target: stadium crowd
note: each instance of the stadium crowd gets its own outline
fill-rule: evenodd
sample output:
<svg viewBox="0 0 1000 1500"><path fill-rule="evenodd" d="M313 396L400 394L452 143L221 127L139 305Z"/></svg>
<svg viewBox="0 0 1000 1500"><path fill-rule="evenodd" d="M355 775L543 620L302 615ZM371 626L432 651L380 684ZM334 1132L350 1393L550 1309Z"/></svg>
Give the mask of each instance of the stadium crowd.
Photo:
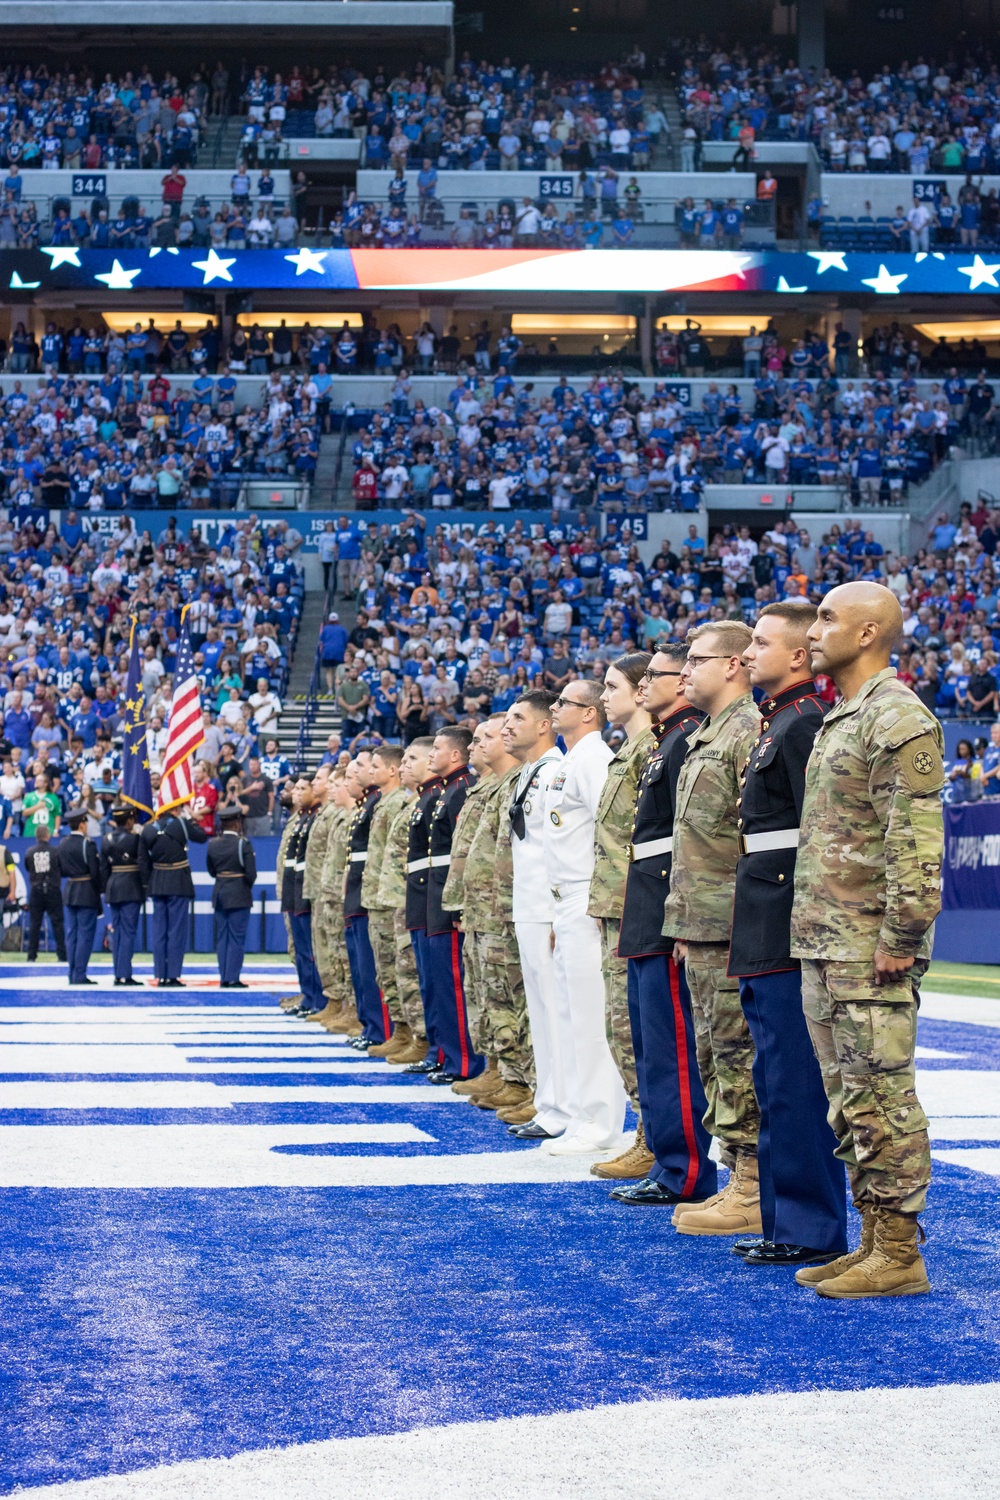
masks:
<svg viewBox="0 0 1000 1500"><path fill-rule="evenodd" d="M294 559L303 537L285 522L263 523L254 515L232 521L210 547L197 524L184 533L172 516L155 536L121 514L112 530L100 531L91 519L71 511L61 517L59 527L0 519L0 691L3 695L0 795L1 836L34 835L40 822L55 832L70 807L86 806L91 838L104 831L121 791L121 730L132 619L144 654L142 684L148 711L148 748L155 790L164 752L181 615L184 605L201 684L206 738L196 775L203 825L211 832L216 806L250 797L255 817L271 819L277 792L291 771L273 740L300 618L304 587L300 565Z"/></svg>

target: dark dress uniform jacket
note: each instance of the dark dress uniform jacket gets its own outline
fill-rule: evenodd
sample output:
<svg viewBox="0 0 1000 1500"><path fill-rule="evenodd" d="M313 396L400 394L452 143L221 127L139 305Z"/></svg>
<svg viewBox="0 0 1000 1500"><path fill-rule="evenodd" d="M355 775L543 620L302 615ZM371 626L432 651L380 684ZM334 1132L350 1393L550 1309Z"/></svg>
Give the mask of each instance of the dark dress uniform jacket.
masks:
<svg viewBox="0 0 1000 1500"><path fill-rule="evenodd" d="M146 897L140 871L140 834L122 829L113 831L102 840L100 857L102 881L107 898L111 903L143 902Z"/></svg>
<svg viewBox="0 0 1000 1500"><path fill-rule="evenodd" d="M64 898L64 906L75 908L85 908L101 910L101 884L98 851L94 841L80 833L72 833L62 839L56 850L60 874L67 882Z"/></svg>
<svg viewBox="0 0 1000 1500"><path fill-rule="evenodd" d="M672 837L676 791L679 774L688 750L688 739L705 719L703 714L686 703L657 727L658 742L651 752L640 774L632 839L632 848ZM628 868L618 951L620 958L672 953L673 939L662 935L665 901L670 889L672 854L667 851L655 855L631 860Z"/></svg>
<svg viewBox="0 0 1000 1500"><path fill-rule="evenodd" d="M435 778L425 784L416 801L411 814L407 858L405 921L407 930L425 929L427 924L427 895L429 867L430 820L441 786L440 780Z"/></svg>
<svg viewBox="0 0 1000 1500"><path fill-rule="evenodd" d="M209 840L206 857L206 867L215 882L213 893L213 905L218 910L233 910L253 907L252 891L257 877L255 854L252 844L244 836L226 832Z"/></svg>
<svg viewBox="0 0 1000 1500"><path fill-rule="evenodd" d="M311 903L303 894L306 852L309 838L315 819L315 811L301 814L299 822L286 848L281 891L281 911L296 914L311 913Z"/></svg>
<svg viewBox="0 0 1000 1500"><path fill-rule="evenodd" d="M458 816L465 802L473 776L468 767L462 767L443 780L436 800L433 804L430 815L428 852L430 860L427 889L427 936L451 932L457 928L461 912L445 910L442 905L442 897L449 870L453 837Z"/></svg>
<svg viewBox="0 0 1000 1500"><path fill-rule="evenodd" d="M209 836L196 821L185 821L171 813L167 813L144 825L140 834L140 866L144 883L153 897L194 897L195 891L188 856L188 842L207 843Z"/></svg>
<svg viewBox="0 0 1000 1500"><path fill-rule="evenodd" d="M805 681L760 704L761 732L743 776L740 802L741 834L743 838L798 830L804 795L806 765L826 711L811 681ZM795 847L788 847L741 854L737 867L729 975L744 976L800 968L800 961L790 957L790 922L794 893Z"/></svg>
<svg viewBox="0 0 1000 1500"><path fill-rule="evenodd" d="M365 916L366 910L361 899L361 886L364 873L373 814L380 796L378 789L371 789L357 808L352 820L348 842L344 904L344 917ZM365 859L354 857L364 855Z"/></svg>

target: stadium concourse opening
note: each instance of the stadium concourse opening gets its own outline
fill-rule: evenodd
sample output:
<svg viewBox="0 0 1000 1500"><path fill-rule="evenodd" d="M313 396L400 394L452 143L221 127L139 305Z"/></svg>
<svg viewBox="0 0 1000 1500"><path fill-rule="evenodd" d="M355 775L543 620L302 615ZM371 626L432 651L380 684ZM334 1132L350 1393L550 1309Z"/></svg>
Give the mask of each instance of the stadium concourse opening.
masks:
<svg viewBox="0 0 1000 1500"><path fill-rule="evenodd" d="M521 10L436 0L0 3L0 1200L4 1305L0 1493L77 1500L378 1496L378 1500L711 1500L727 1487L752 1500L993 1496L998 1465L995 1185L1000 1173L1000 317L1000 87L992 3L721 0L710 20L689 0L543 0Z"/></svg>

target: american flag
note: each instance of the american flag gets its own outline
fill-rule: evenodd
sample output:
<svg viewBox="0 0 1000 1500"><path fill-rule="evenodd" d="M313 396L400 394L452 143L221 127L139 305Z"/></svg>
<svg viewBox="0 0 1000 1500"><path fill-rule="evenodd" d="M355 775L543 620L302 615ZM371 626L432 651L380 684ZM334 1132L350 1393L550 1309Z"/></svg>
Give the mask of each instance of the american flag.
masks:
<svg viewBox="0 0 1000 1500"><path fill-rule="evenodd" d="M203 719L200 696L200 684L195 672L187 627L182 618L168 728L168 741L164 757L159 798L158 811L163 812L190 800L193 793L192 763L194 753L204 741Z"/></svg>

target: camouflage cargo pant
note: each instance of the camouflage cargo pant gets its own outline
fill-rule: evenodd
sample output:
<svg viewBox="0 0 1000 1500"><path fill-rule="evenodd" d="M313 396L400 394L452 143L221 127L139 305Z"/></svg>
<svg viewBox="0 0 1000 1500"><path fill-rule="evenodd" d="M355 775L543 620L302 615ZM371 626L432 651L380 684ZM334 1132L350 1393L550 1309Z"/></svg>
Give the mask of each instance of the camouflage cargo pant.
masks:
<svg viewBox="0 0 1000 1500"><path fill-rule="evenodd" d="M759 1128L759 1111L752 1080L753 1044L740 1002L738 979L727 977L728 945L688 943L686 975L691 996L698 1065L708 1105L703 1123L708 1131L720 1141L723 1161L730 1166L737 1150L756 1150Z"/></svg>
<svg viewBox="0 0 1000 1500"><path fill-rule="evenodd" d="M600 922L602 938L602 972L604 980L606 1001L606 1033L609 1046L632 1106L638 1113L639 1107L635 1059L628 1005L628 961L618 957L617 952L621 924L618 920L602 918Z"/></svg>
<svg viewBox="0 0 1000 1500"><path fill-rule="evenodd" d="M840 1143L836 1154L846 1163L855 1202L869 1201L897 1212L918 1213L924 1208L931 1172L928 1122L915 1091L916 990L928 963L919 959L913 969L886 986L875 985L872 962L802 961L803 1008L829 1102L828 1120Z"/></svg>
<svg viewBox="0 0 1000 1500"><path fill-rule="evenodd" d="M394 1026L404 1019L402 1012L396 975L396 948L393 909L369 909L369 937L374 957L377 978L389 1016Z"/></svg>
<svg viewBox="0 0 1000 1500"><path fill-rule="evenodd" d="M484 1056L492 1056L489 1044L488 1019L483 1000L483 974L481 950L477 942L479 934L471 932L466 935L466 941L463 946L464 991L467 1011L468 1028L475 1050Z"/></svg>
<svg viewBox="0 0 1000 1500"><path fill-rule="evenodd" d="M322 908L313 915L312 926L314 954L324 993L338 1003L353 1002L353 988L351 984L344 933L343 923L338 911L331 916Z"/></svg>
<svg viewBox="0 0 1000 1500"><path fill-rule="evenodd" d="M393 912L393 927L395 947L395 964L396 988L399 1001L401 1020L407 1024L414 1035L419 1038L426 1038L423 1006L421 1000L416 962L410 934L405 925L405 913L401 910Z"/></svg>
<svg viewBox="0 0 1000 1500"><path fill-rule="evenodd" d="M497 1058L500 1075L506 1081L534 1087L534 1071L526 999L516 940L512 924L506 924L502 934L474 933L472 945L476 951L476 962L481 978L482 1010L478 1032L472 1032L477 1051Z"/></svg>

